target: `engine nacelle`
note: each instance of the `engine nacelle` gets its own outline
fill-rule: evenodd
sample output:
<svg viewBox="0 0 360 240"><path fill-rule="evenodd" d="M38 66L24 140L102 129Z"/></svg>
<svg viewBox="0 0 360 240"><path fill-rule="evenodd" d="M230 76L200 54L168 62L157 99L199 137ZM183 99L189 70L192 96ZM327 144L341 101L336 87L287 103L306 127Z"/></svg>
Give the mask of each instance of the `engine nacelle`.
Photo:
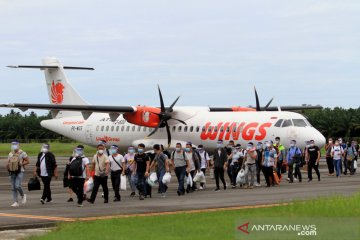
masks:
<svg viewBox="0 0 360 240"><path fill-rule="evenodd" d="M251 112L256 111L256 109L247 107L233 106L232 109L234 112Z"/></svg>
<svg viewBox="0 0 360 240"><path fill-rule="evenodd" d="M160 121L159 116L153 113L160 113L161 111L160 109L155 107L142 106L138 106L136 107L137 111L133 113L124 113L123 117L130 123L140 126L148 127L153 128L157 127Z"/></svg>

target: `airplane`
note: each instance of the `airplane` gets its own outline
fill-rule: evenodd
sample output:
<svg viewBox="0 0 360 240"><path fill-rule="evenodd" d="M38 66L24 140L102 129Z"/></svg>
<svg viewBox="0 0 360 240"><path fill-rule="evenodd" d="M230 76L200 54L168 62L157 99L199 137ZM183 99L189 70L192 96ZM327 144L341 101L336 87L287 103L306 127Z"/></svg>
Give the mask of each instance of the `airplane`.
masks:
<svg viewBox="0 0 360 240"><path fill-rule="evenodd" d="M90 105L84 101L67 80L64 70L93 70L95 68L63 66L58 59L51 57L42 59L42 65L38 66L30 65L7 66L13 68L32 68L44 70L50 104L39 104L23 103L1 104L0 107L17 108L23 111L34 109L49 110L54 118L41 121L41 126L69 138L88 145L95 146L101 141L105 141L107 145L118 145L121 151L126 151L129 146L136 146L140 143L144 143L147 149L152 149L153 144L161 144L173 148L179 141L184 147L187 142L192 142L194 146L203 145L206 150L211 151L215 149L217 141L221 139L225 142L232 140L244 146L249 142L262 142L280 137L283 145L289 148L290 141L295 139L301 148L305 147L305 141L314 140L319 147L325 146L325 138L318 130L314 128L304 116L295 112L290 112L306 109L318 109L322 106L297 106L271 107L272 98L265 107L261 107L256 89L255 88L256 108L235 106L236 107L175 106L179 97L168 107L165 106L160 88L158 87L160 102L160 107L142 105L136 106L112 106Z"/></svg>

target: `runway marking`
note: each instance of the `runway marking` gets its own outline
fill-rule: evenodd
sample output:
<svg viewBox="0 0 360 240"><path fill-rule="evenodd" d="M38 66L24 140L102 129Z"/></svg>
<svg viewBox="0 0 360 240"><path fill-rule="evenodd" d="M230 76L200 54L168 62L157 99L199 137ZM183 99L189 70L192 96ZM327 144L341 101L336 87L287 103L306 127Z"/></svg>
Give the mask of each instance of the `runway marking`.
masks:
<svg viewBox="0 0 360 240"><path fill-rule="evenodd" d="M59 217L45 216L32 215L22 214L18 214L4 213L0 213L0 217L10 217L19 218L34 219L47 220L56 221L60 221L69 222L76 221L76 219L72 218Z"/></svg>
<svg viewBox="0 0 360 240"><path fill-rule="evenodd" d="M233 207L211 208L205 209L183 210L176 211L158 212L142 213L136 214L125 214L121 215L105 216L96 217L78 218L79 221L86 221L103 220L117 218L122 218L139 217L158 216L167 215L195 213L215 212L220 211L240 210L247 209L251 209L268 208L272 207L285 206L289 205L289 203L281 203L277 204L265 204L257 205L237 206Z"/></svg>
<svg viewBox="0 0 360 240"><path fill-rule="evenodd" d="M36 219L42 220L59 221L65 222L86 221L102 220L118 218L142 217L169 215L195 213L215 212L220 211L240 210L247 209L251 209L268 208L272 207L285 206L289 205L289 203L281 203L279 204L265 204L257 205L237 206L233 207L211 208L205 209L183 210L176 211L158 212L143 213L135 214L125 214L121 215L103 216L95 217L75 218L71 218L51 216L43 216L23 214L0 213L0 217L11 217L15 218Z"/></svg>

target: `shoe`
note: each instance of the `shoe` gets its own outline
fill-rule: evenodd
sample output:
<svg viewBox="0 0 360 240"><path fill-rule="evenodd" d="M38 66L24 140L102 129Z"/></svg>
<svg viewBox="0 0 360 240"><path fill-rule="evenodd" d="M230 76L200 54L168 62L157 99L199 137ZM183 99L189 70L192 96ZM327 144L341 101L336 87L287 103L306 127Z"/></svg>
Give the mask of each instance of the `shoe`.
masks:
<svg viewBox="0 0 360 240"><path fill-rule="evenodd" d="M94 201L92 201L89 199L87 199L87 202L91 203L89 204L94 204Z"/></svg>
<svg viewBox="0 0 360 240"><path fill-rule="evenodd" d="M290 181L290 178L287 178L287 181Z"/></svg>
<svg viewBox="0 0 360 240"><path fill-rule="evenodd" d="M186 193L189 193L191 191L188 189L186 189Z"/></svg>
<svg viewBox="0 0 360 240"><path fill-rule="evenodd" d="M164 193L162 193L161 196L161 198L166 198L166 194Z"/></svg>
<svg viewBox="0 0 360 240"><path fill-rule="evenodd" d="M53 203L53 200L47 200L46 203Z"/></svg>
<svg viewBox="0 0 360 240"><path fill-rule="evenodd" d="M70 198L66 201L69 202L73 202L74 201L73 198Z"/></svg>
<svg viewBox="0 0 360 240"><path fill-rule="evenodd" d="M261 187L261 184L257 183L256 182L255 187Z"/></svg>
<svg viewBox="0 0 360 240"><path fill-rule="evenodd" d="M309 179L308 182L311 182L312 180L313 179Z"/></svg>
<svg viewBox="0 0 360 240"><path fill-rule="evenodd" d="M247 188L252 189L253 189L253 186L250 186Z"/></svg>
<svg viewBox="0 0 360 240"><path fill-rule="evenodd" d="M303 182L301 181L303 180L299 179L299 183Z"/></svg>
<svg viewBox="0 0 360 240"><path fill-rule="evenodd" d="M237 187L234 185L232 185L232 189L235 189Z"/></svg>
<svg viewBox="0 0 360 240"><path fill-rule="evenodd" d="M105 205L107 202L108 204L108 200L104 200Z"/></svg>
<svg viewBox="0 0 360 240"><path fill-rule="evenodd" d="M41 199L40 200L41 204L45 204L45 200Z"/></svg>
<svg viewBox="0 0 360 240"><path fill-rule="evenodd" d="M134 197L135 196L135 192L132 192L130 195L130 197Z"/></svg>
<svg viewBox="0 0 360 240"><path fill-rule="evenodd" d="M220 188L216 188L215 191L216 192L220 191Z"/></svg>
<svg viewBox="0 0 360 240"><path fill-rule="evenodd" d="M318 180L319 181L321 181L320 177Z"/></svg>
<svg viewBox="0 0 360 240"><path fill-rule="evenodd" d="M23 205L26 204L27 200L27 197L25 193L22 198L22 203Z"/></svg>
<svg viewBox="0 0 360 240"><path fill-rule="evenodd" d="M104 198L104 194L103 192L101 197Z"/></svg>
<svg viewBox="0 0 360 240"><path fill-rule="evenodd" d="M15 202L10 206L13 207L19 207L19 204L16 202Z"/></svg>
<svg viewBox="0 0 360 240"><path fill-rule="evenodd" d="M182 195L181 194L181 192L179 191L177 191L178 196Z"/></svg>
<svg viewBox="0 0 360 240"><path fill-rule="evenodd" d="M294 178L294 181L298 181L298 179L296 178Z"/></svg>
<svg viewBox="0 0 360 240"><path fill-rule="evenodd" d="M203 187L201 186L198 188L201 190L203 190Z"/></svg>
<svg viewBox="0 0 360 240"><path fill-rule="evenodd" d="M121 201L120 198L116 198L112 201L115 202L120 202Z"/></svg>
<svg viewBox="0 0 360 240"><path fill-rule="evenodd" d="M139 195L139 200L144 200L144 196L143 195Z"/></svg>
<svg viewBox="0 0 360 240"><path fill-rule="evenodd" d="M83 207L85 205L81 204L76 205L79 207Z"/></svg>
<svg viewBox="0 0 360 240"><path fill-rule="evenodd" d="M224 186L224 190L226 190L227 186L225 184Z"/></svg>

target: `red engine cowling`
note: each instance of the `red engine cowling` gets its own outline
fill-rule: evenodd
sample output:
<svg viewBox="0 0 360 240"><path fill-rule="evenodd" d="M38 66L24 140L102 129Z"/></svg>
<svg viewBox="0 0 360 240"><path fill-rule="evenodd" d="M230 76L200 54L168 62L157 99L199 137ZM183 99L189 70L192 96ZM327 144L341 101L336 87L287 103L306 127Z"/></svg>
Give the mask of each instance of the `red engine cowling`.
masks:
<svg viewBox="0 0 360 240"><path fill-rule="evenodd" d="M234 112L251 112L256 111L256 109L247 107L233 106L232 109Z"/></svg>
<svg viewBox="0 0 360 240"><path fill-rule="evenodd" d="M123 116L128 122L139 126L143 126L147 127L154 128L158 125L160 121L159 117L155 114L153 113L160 113L161 111L160 109L155 107L141 106L137 106L137 111L133 113L125 113Z"/></svg>

